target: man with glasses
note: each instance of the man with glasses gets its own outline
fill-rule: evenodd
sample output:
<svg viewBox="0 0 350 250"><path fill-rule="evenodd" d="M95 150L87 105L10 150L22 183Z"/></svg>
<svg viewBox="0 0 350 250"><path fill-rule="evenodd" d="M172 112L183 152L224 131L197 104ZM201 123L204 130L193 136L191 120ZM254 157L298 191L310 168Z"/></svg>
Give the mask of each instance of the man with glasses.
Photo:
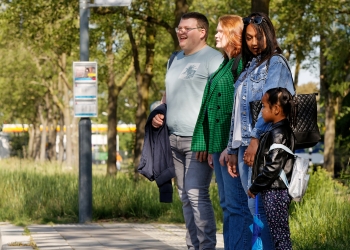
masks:
<svg viewBox="0 0 350 250"><path fill-rule="evenodd" d="M168 67L166 78L166 92L163 97L162 102L167 103L166 123L169 129L170 135L170 140L175 168L177 185L180 198L183 204L183 209L184 217L187 229L186 242L189 249L215 249L216 243L216 226L213 208L209 194L209 188L212 177L213 169L208 165L207 158L207 152L191 152L191 146L192 136L200 108L204 89L210 75L215 72L223 60L223 54L208 46L206 42L208 34L209 23L206 17L202 14L195 12L183 14L176 31L179 43L182 50L177 53L174 59ZM159 114L154 117L152 121L152 126L157 127L162 126L164 116Z"/></svg>

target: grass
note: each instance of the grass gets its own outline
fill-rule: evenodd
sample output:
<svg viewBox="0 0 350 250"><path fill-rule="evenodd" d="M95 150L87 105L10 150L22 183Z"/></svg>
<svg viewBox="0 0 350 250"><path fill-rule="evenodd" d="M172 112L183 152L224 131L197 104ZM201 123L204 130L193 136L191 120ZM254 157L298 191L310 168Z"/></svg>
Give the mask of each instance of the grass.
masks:
<svg viewBox="0 0 350 250"><path fill-rule="evenodd" d="M78 222L78 174L73 170L69 170L62 168L59 164L51 163L46 163L42 164L28 161L13 159L0 160L0 194L2 198L0 201L0 221L8 220L17 224L42 223L63 223ZM176 193L174 193L174 203L170 204L155 202L159 200L159 193L155 183L151 183L144 178L136 183L125 173L118 173L117 178L106 178L101 172L100 166L93 166L93 220L104 220L115 219L122 220L129 219L141 221L150 220L159 220L167 222L173 221L183 223L181 204L177 197Z"/></svg>
<svg viewBox="0 0 350 250"><path fill-rule="evenodd" d="M323 169L320 169L312 174L308 189L302 203L292 203L290 210L290 224L294 249L314 249L335 250L350 249L350 202L349 187L342 184L331 179Z"/></svg>
<svg viewBox="0 0 350 250"><path fill-rule="evenodd" d="M33 223L78 223L78 173L74 170L68 170L56 163L43 163L14 159L0 160L0 221L10 221L16 224L27 225ZM349 187L331 179L324 170L320 169L312 174L308 189L304 199L301 203L292 202L290 209L290 223L293 245L293 249L299 250L314 249L341 250L350 249L350 214ZM169 204L160 203L158 189L155 183L142 178L136 183L128 173L119 172L116 178L108 178L104 175L106 167L93 165L93 221L131 221L144 222L183 223L183 219L181 205L175 187L173 197L174 202ZM219 203L217 187L213 182L210 191L217 222L218 228L222 228L222 213Z"/></svg>

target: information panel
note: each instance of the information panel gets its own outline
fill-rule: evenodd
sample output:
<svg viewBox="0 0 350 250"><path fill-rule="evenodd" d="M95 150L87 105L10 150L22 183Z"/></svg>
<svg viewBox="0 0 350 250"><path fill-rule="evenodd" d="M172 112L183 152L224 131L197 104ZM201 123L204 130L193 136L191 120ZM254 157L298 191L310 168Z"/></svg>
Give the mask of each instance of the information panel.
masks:
<svg viewBox="0 0 350 250"><path fill-rule="evenodd" d="M89 4L90 7L97 7L106 6L104 7L113 6L130 6L131 2L131 0L94 0L94 2L93 4Z"/></svg>
<svg viewBox="0 0 350 250"><path fill-rule="evenodd" d="M74 95L74 113L75 117L97 117L98 112L97 101L97 86L98 88L97 81L97 62L73 62L73 77L74 89L73 87Z"/></svg>

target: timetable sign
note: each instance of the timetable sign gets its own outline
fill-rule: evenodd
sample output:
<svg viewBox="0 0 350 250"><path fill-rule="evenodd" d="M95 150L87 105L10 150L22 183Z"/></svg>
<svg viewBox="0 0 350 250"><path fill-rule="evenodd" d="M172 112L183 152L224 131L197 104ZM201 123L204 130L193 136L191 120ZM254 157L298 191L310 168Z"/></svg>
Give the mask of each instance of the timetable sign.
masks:
<svg viewBox="0 0 350 250"><path fill-rule="evenodd" d="M74 117L97 117L98 112L97 111L97 99L98 87L97 62L73 62L73 81L74 103Z"/></svg>
<svg viewBox="0 0 350 250"><path fill-rule="evenodd" d="M131 2L131 0L94 0L94 2L93 4L89 4L90 7L100 7L117 6L130 6Z"/></svg>
<svg viewBox="0 0 350 250"><path fill-rule="evenodd" d="M97 100L95 99L91 100L76 100L75 99L74 108L75 117L97 117Z"/></svg>

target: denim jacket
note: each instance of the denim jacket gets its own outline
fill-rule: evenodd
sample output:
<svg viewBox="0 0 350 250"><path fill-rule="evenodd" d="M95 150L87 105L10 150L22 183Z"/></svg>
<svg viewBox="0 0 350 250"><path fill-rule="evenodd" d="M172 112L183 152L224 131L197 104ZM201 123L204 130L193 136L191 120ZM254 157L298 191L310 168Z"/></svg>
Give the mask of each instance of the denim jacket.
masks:
<svg viewBox="0 0 350 250"><path fill-rule="evenodd" d="M254 127L252 127L252 118L250 112L250 107L249 103L253 101L260 100L267 90L278 87L282 87L287 89L293 95L295 94L293 81L290 69L282 55L276 55L270 58L268 66L267 64L268 60L262 63L260 66L256 67L259 61L260 56L253 58L251 62L247 66L235 83L235 89L242 85L241 99L238 100L235 96L235 102L239 102L241 113L241 126L242 142L241 146L248 146L252 137L259 139L262 134L270 128L271 123L265 123L260 113L257 121ZM232 114L229 140L227 148L228 154L238 154L238 148L232 148L232 143L233 131L235 123L234 119L235 115L235 110L233 110Z"/></svg>

